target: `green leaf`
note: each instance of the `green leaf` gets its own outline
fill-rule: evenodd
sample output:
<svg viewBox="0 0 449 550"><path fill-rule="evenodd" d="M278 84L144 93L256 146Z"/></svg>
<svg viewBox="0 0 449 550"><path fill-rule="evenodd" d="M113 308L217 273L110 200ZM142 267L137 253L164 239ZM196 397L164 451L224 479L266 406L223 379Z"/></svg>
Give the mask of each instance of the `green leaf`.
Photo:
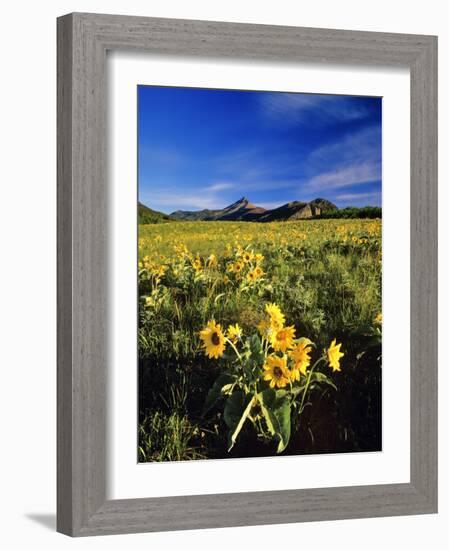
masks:
<svg viewBox="0 0 449 550"><path fill-rule="evenodd" d="M325 375L324 373L318 372L313 372L310 379L310 384L315 383L322 384L326 384L330 386L337 391L337 388L330 378Z"/></svg>
<svg viewBox="0 0 449 550"><path fill-rule="evenodd" d="M276 398L276 390L272 389L273 388L269 388L261 392L261 396L263 404L269 407L273 406L275 404Z"/></svg>
<svg viewBox="0 0 449 550"><path fill-rule="evenodd" d="M221 298L227 294L224 293L220 293L222 294L217 294L217 295L214 300L214 305L216 305L220 298Z"/></svg>
<svg viewBox="0 0 449 550"><path fill-rule="evenodd" d="M261 408L269 430L272 435L278 438L278 445L277 452L280 453L287 447L291 433L291 408L290 403L286 396L282 395L278 396L276 392L272 388L262 391L258 396L261 404Z"/></svg>
<svg viewBox="0 0 449 550"><path fill-rule="evenodd" d="M268 429L273 436L276 435L276 427L272 420L272 416L270 413L270 409L273 408L276 398L276 393L274 389L268 388L260 393L258 396L262 411L266 421Z"/></svg>
<svg viewBox="0 0 449 550"><path fill-rule="evenodd" d="M262 344L260 339L258 335L256 334L249 338L249 343L251 351L252 354L257 355L263 353Z"/></svg>
<svg viewBox="0 0 449 550"><path fill-rule="evenodd" d="M252 375L252 380L259 376L253 371L258 367L259 367L263 364L265 360L261 341L258 335L254 335L248 339L248 343L250 351L250 354L248 359L250 363L250 368Z"/></svg>
<svg viewBox="0 0 449 550"><path fill-rule="evenodd" d="M305 383L300 385L295 385L291 390L291 394L295 397L296 397L304 391L306 385Z"/></svg>
<svg viewBox="0 0 449 550"><path fill-rule="evenodd" d="M203 408L202 416L204 416L212 409L223 394L229 392L230 386L235 382L235 377L231 375L227 374L221 374L216 380L207 395Z"/></svg>
<svg viewBox="0 0 449 550"><path fill-rule="evenodd" d="M235 392L227 399L224 411L224 419L229 429L229 442L228 452L232 449L241 430L251 410L253 400L254 396L250 394L246 394L240 390Z"/></svg>
<svg viewBox="0 0 449 550"><path fill-rule="evenodd" d="M309 345L315 347L316 347L314 343L309 338L305 337L301 337L296 341L298 345L299 344L304 344Z"/></svg>
<svg viewBox="0 0 449 550"><path fill-rule="evenodd" d="M291 432L291 409L289 401L287 399L283 399L281 403L273 410L273 414L277 420L279 428L278 434L280 438L277 451L279 453L283 451L287 446L290 438Z"/></svg>

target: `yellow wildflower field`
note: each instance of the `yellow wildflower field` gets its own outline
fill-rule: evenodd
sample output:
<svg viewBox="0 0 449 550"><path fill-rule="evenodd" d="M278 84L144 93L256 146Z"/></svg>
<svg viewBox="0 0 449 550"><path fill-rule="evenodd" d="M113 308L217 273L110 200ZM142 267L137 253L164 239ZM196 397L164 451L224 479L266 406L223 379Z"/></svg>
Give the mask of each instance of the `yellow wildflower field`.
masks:
<svg viewBox="0 0 449 550"><path fill-rule="evenodd" d="M178 222L140 225L138 245L139 299L139 461L260 456L281 452L285 454L379 450L381 438L380 398L381 384L381 220L334 220L330 219L272 223L228 222Z"/></svg>

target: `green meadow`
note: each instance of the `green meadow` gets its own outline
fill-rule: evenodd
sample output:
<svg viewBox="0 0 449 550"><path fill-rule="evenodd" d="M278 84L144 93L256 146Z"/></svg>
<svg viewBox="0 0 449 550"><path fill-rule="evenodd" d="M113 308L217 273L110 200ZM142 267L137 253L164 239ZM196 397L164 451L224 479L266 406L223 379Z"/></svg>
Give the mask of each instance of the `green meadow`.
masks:
<svg viewBox="0 0 449 550"><path fill-rule="evenodd" d="M381 221L329 219L271 223L226 222L173 222L139 225L139 462L159 461L298 454L380 450L381 443ZM285 363L284 376L275 380L269 357ZM301 371L294 371L295 350L305 343L308 355L302 356ZM269 305L274 303L282 318L277 327ZM333 341L340 345L336 363L329 353ZM271 322L271 332L264 333L262 327Z"/></svg>

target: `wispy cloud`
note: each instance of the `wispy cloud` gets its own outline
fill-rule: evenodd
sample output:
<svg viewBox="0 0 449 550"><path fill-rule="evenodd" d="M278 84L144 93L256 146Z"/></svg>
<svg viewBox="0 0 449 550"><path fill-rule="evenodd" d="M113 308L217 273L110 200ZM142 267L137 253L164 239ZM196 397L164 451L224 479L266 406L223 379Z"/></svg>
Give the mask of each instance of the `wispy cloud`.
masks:
<svg viewBox="0 0 449 550"><path fill-rule="evenodd" d="M190 209L194 210L209 209L214 209L221 208L220 200L218 196L204 196L197 191L186 194L179 194L178 190L169 188L163 192L153 192L149 191L140 195L140 200L145 204L155 209L170 213L175 210L182 209Z"/></svg>
<svg viewBox="0 0 449 550"><path fill-rule="evenodd" d="M362 160L366 161L369 160L375 161L380 160L381 152L381 124L368 127L356 132L351 133L335 141L321 146L312 151L309 157L309 163L320 165L324 162L327 163L353 163Z"/></svg>
<svg viewBox="0 0 449 550"><path fill-rule="evenodd" d="M159 185L152 190L150 186L140 196L140 200L145 204L153 208L165 211L186 210L219 209L225 207L224 200L225 192L235 188L238 184L231 182L218 182L210 185L196 187L180 190L180 188L170 184L163 186L163 191L160 190L161 186Z"/></svg>
<svg viewBox="0 0 449 550"><path fill-rule="evenodd" d="M213 209L223 208L245 194L253 203L272 208L293 200L310 200L322 195L330 200L361 201L363 193L372 192L381 187L381 122L380 101L370 98L308 94L264 92L259 94L226 93L222 98L218 91L201 92L201 101L194 103L191 90L171 89L167 91L145 89L150 116L142 127L139 145L139 181L140 199L149 206L163 211ZM176 102L165 100L165 92L177 97ZM185 131L186 127L191 129L192 137ZM171 107L176 104L176 116ZM230 124L236 118L240 124ZM195 110L201 110L201 118ZM357 193L357 198L348 198ZM371 197L363 197L367 202ZM160 109L155 108L159 101Z"/></svg>
<svg viewBox="0 0 449 550"><path fill-rule="evenodd" d="M239 180L235 184L235 188L245 188L245 193L292 189L297 192L292 198L302 199L310 194L324 190L349 186L355 184L376 181L381 178L381 125L374 125L320 146L306 154L300 150L295 154L268 148L263 149L254 147L247 150L237 151L220 159L216 159L215 163L227 176L234 178L238 175Z"/></svg>
<svg viewBox="0 0 449 550"><path fill-rule="evenodd" d="M208 191L213 192L217 192L225 190L234 188L235 184L234 183L226 182L218 182L220 183L215 183L211 185L208 187Z"/></svg>
<svg viewBox="0 0 449 550"><path fill-rule="evenodd" d="M218 173L222 174L224 178L234 180L238 176L239 183L250 187L255 190L265 190L279 185L284 188L292 186L292 174L296 174L295 181L303 169L306 155L304 151L298 150L296 155L274 146L265 145L264 147L246 149L235 151L217 158L212 161Z"/></svg>
<svg viewBox="0 0 449 550"><path fill-rule="evenodd" d="M298 122L305 123L311 123L326 126L342 121L346 122L364 118L368 116L369 112L366 106L363 102L351 97L329 95L289 93L269 93L260 96L260 105L263 114L272 120L280 120L285 124L291 125Z"/></svg>
<svg viewBox="0 0 449 550"><path fill-rule="evenodd" d="M304 183L304 188L309 191L316 190L318 191L323 190L336 189L346 187L357 184L369 183L375 181L380 180L381 176L381 171L380 164L376 163L365 162L336 168L319 174L313 177Z"/></svg>
<svg viewBox="0 0 449 550"><path fill-rule="evenodd" d="M361 193L349 193L337 194L336 199L345 201L358 200L377 199L381 196L380 190L379 192Z"/></svg>
<svg viewBox="0 0 449 550"><path fill-rule="evenodd" d="M367 192L353 192L343 193L336 195L334 199L337 204L341 207L350 206L365 206L369 205L376 206L381 206L382 202L382 195L380 187L378 190Z"/></svg>
<svg viewBox="0 0 449 550"><path fill-rule="evenodd" d="M247 147L229 152L212 160L213 164L224 177L235 177L235 174L239 174L241 180L247 181L264 179L269 178L285 170L286 159L277 152L265 146L264 148L258 147ZM209 164L212 161L208 160Z"/></svg>
<svg viewBox="0 0 449 550"><path fill-rule="evenodd" d="M271 191L278 190L293 189L297 188L301 181L296 178L290 179L278 179L274 178L272 179L267 179L252 181L241 181L239 185L240 189L245 189L245 192L252 192Z"/></svg>
<svg viewBox="0 0 449 550"><path fill-rule="evenodd" d="M311 192L324 193L361 184L367 184L381 180L381 125L375 125L348 135L335 141L321 146L312 151L307 160L307 171L310 176L303 182L303 192Z"/></svg>

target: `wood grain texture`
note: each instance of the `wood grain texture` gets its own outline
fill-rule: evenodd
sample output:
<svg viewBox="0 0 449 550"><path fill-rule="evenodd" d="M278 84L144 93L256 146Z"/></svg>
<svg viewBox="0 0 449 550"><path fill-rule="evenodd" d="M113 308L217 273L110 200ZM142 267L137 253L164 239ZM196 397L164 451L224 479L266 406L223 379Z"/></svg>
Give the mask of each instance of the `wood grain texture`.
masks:
<svg viewBox="0 0 449 550"><path fill-rule="evenodd" d="M437 342L438 303L437 298L438 210L437 205L437 44L436 39L422 51L411 67L411 258L411 423L411 480L415 487L427 496L437 510L437 413L438 405L437 376Z"/></svg>
<svg viewBox="0 0 449 550"><path fill-rule="evenodd" d="M72 504L73 500L72 483L72 384L71 380L72 364L72 336L71 332L72 304L71 284L72 270L72 238L71 227L72 213L71 178L72 156L71 142L72 112L72 89L73 85L71 48L72 44L72 26L71 17L58 20L57 67L57 94L58 98L57 113L57 139L58 143L57 166L57 300L57 415L57 498L58 504L57 529L62 532L70 533L72 526Z"/></svg>
<svg viewBox="0 0 449 550"><path fill-rule="evenodd" d="M58 19L58 510L58 531L74 536L264 524L426 513L437 511L437 39L431 36L379 33L87 14L71 14ZM107 301L107 250L108 238L106 152L106 52L112 49L189 56L238 58L348 64L408 66L411 73L411 483L351 487L106 501L106 403L108 306Z"/></svg>

